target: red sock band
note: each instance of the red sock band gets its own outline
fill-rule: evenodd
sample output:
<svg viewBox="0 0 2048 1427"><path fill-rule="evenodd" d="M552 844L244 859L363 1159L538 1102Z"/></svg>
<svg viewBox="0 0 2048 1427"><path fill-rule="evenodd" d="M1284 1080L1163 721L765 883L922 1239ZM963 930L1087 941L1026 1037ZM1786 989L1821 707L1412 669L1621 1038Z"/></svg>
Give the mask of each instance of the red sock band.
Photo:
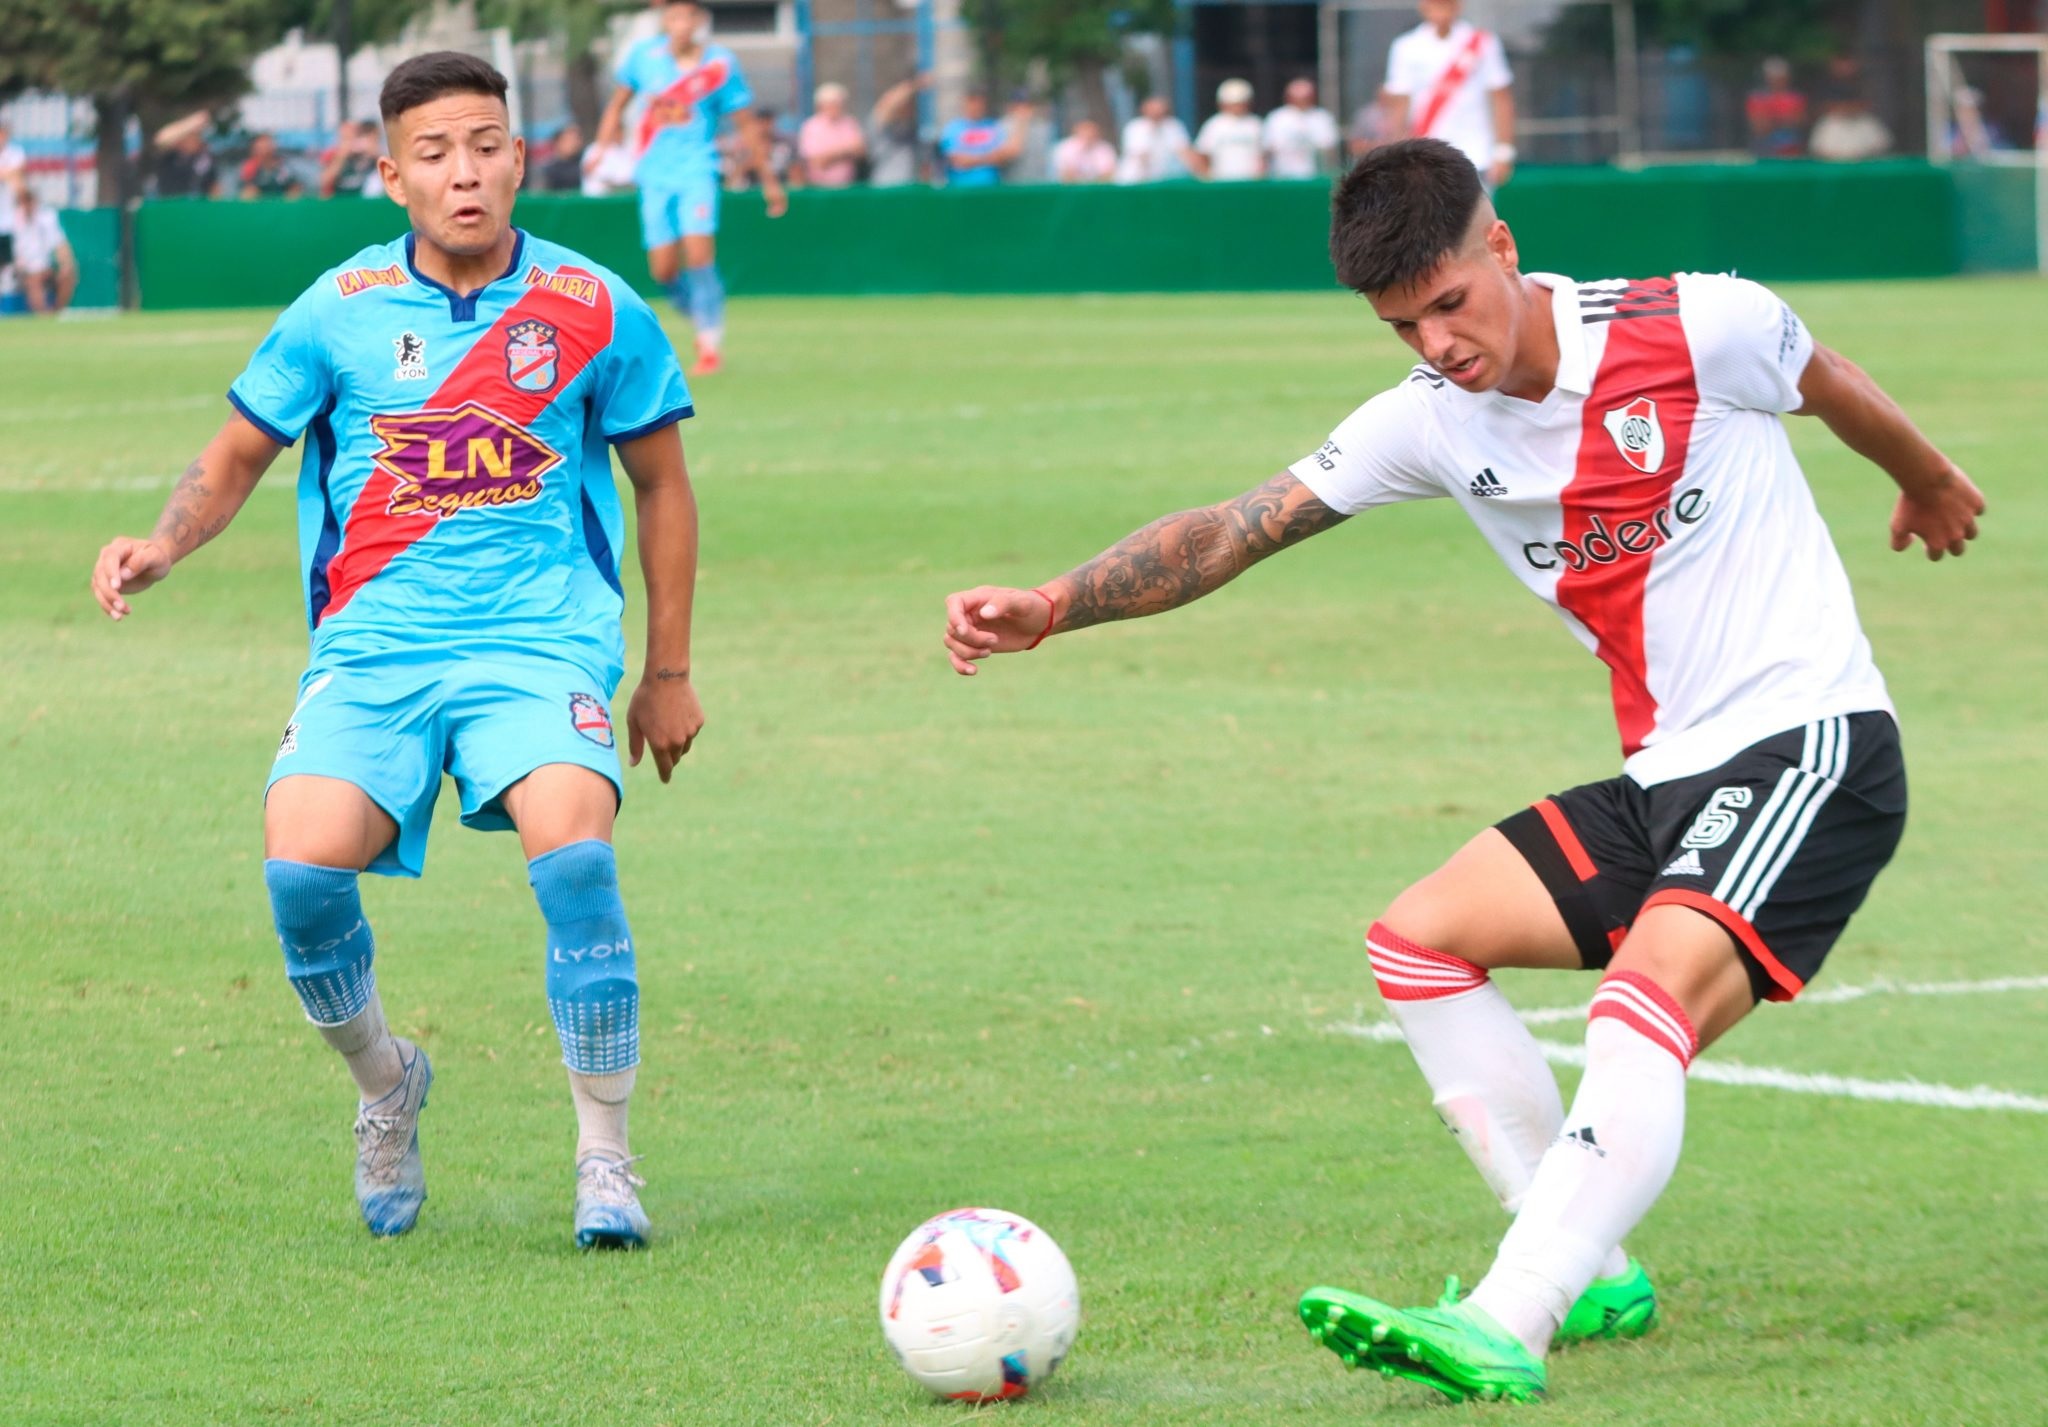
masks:
<svg viewBox="0 0 2048 1427"><path fill-rule="evenodd" d="M1389 1001L1410 1001L1443 998L1474 990L1487 983L1486 971L1460 958L1424 947L1399 935L1383 923L1375 922L1368 932L1366 942L1373 973L1382 996Z"/></svg>
<svg viewBox="0 0 2048 1427"><path fill-rule="evenodd" d="M1682 1067L1688 1067L1698 1048L1698 1038L1685 1012L1673 998L1647 976L1631 971L1618 971L1603 978L1589 1008L1589 1020L1611 1017L1675 1055Z"/></svg>

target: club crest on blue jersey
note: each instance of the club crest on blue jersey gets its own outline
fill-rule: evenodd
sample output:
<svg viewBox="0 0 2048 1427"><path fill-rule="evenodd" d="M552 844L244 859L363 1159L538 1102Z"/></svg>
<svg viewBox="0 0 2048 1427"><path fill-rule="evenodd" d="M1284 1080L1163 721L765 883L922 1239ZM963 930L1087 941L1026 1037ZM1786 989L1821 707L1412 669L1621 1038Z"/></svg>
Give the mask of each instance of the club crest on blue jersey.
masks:
<svg viewBox="0 0 2048 1427"><path fill-rule="evenodd" d="M531 392L543 392L552 388L557 380L559 349L556 341L557 328L545 322L529 319L515 324L507 331L506 354L508 379L515 388Z"/></svg>
<svg viewBox="0 0 2048 1427"><path fill-rule="evenodd" d="M610 716L606 705L594 696L586 693L573 693L569 699L569 709L572 726L575 731L599 746L609 748L614 746L614 736Z"/></svg>

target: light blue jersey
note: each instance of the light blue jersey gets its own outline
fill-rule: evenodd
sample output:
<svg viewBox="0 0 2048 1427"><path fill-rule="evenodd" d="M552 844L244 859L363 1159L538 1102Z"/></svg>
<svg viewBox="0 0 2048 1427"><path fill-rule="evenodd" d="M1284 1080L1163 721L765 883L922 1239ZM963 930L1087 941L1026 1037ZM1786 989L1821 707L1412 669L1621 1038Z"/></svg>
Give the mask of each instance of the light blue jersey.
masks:
<svg viewBox="0 0 2048 1427"><path fill-rule="evenodd" d="M521 233L506 273L470 297L459 296L416 270L412 237L364 250L324 276L283 313L228 395L235 408L274 439L287 444L308 436L298 487L303 584L316 661L401 650L511 648L570 660L614 683L624 667L618 558L625 531L608 448L690 416L692 403L671 346L649 308L620 278L571 251Z"/></svg>
<svg viewBox="0 0 2048 1427"><path fill-rule="evenodd" d="M717 131L724 116L751 108L755 101L732 51L720 45L703 45L695 66L686 70L677 60L665 35L656 35L640 41L626 52L614 71L618 84L632 89L643 106L635 128L634 149L638 159L637 180L643 190L680 191L718 175Z"/></svg>
<svg viewBox="0 0 2048 1427"><path fill-rule="evenodd" d="M647 305L614 274L561 247L518 233L506 272L467 297L426 278L413 263L413 237L366 249L325 275L283 313L228 395L240 414L283 445L306 437L298 486L302 577L312 654L271 778L307 773L356 783L400 824L400 837L371 870L418 873L442 771L455 776L471 826L507 827L499 798L505 788L545 762L580 763L620 784L608 704L625 667L619 558L625 530L609 449L690 417L693 407L672 347Z"/></svg>

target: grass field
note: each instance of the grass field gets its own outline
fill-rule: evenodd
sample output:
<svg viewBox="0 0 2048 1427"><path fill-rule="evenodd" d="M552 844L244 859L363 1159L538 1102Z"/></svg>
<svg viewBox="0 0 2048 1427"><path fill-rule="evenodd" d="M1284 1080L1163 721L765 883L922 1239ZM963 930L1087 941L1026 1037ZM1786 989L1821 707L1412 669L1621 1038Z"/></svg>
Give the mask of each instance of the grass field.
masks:
<svg viewBox="0 0 2048 1427"><path fill-rule="evenodd" d="M393 1023L432 1048L439 1080L422 1127L432 1198L411 1237L371 1242L349 1195L351 1088L285 986L260 880L259 794L304 655L287 458L232 529L113 627L90 604L84 577L104 538L145 531L270 315L251 312L0 327L0 818L0 1141L0 1423L938 1424L967 1414L926 1400L888 1361L875 1321L875 1282L895 1242L930 1212L976 1202L1029 1214L1062 1241L1084 1288L1078 1349L1044 1395L1000 1411L1030 1424L1440 1422L1424 1393L1344 1374L1292 1317L1300 1289L1326 1280L1412 1300L1482 1271L1503 1221L1436 1121L1404 1050L1343 1031L1380 1018L1359 935L1391 896L1477 828L1544 792L1613 772L1605 674L1497 564L1447 501L1355 520L1176 617L1089 632L958 680L938 650L941 596L971 582L1043 580L1159 512L1234 494L1300 454L1409 359L1354 301L1335 296L737 303L729 374L703 385L687 438L707 528L696 665L710 726L673 787L633 771L619 848L645 991L645 1061L633 1121L660 1243L633 1257L577 1255L569 1238L571 1114L542 998L541 932L514 839L463 832L446 798L423 882L364 881ZM2041 1345L2048 1336L2047 881L2041 873L2048 506L2038 452L2048 285L2018 280L1787 289L1819 335L1865 362L1988 491L1985 537L1960 565L1887 553L1888 484L1804 422L1794 430L1901 709L1915 793L1907 841L1814 989L2031 978L2006 993L1888 994L1766 1008L1702 1061L1821 1076L2005 1090L2022 1109L1945 1108L1697 1081L1678 1178L1632 1243L1662 1286L1668 1321L1649 1341L1557 1358L1544 1424L2020 1424L2045 1422ZM1589 979L1504 977L1521 1006L1572 1006Z"/></svg>

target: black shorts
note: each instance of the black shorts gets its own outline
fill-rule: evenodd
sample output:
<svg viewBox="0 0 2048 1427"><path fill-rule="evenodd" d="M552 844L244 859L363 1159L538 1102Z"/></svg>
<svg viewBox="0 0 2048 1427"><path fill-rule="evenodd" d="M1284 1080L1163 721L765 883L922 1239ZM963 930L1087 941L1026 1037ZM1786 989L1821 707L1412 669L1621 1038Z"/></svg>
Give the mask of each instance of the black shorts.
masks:
<svg viewBox="0 0 2048 1427"><path fill-rule="evenodd" d="M1865 712L1823 719L1757 742L1715 770L1644 788L1625 776L1573 788L1508 817L1497 826L1543 879L1589 969L1605 966L1642 909L1657 904L1687 905L1718 921L1734 937L1759 999L1789 1000L1812 978L1898 844L1905 822L1907 789L1897 727L1889 713Z"/></svg>

